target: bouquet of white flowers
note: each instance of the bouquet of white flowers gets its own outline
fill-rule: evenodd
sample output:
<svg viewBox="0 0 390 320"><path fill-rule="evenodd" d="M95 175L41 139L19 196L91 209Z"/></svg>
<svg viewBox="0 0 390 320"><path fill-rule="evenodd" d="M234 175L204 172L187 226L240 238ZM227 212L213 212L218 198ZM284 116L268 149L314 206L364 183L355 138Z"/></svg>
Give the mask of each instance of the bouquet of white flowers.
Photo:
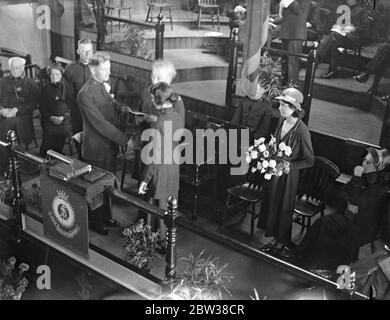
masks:
<svg viewBox="0 0 390 320"><path fill-rule="evenodd" d="M278 145L276 142L276 138L272 137L268 143L265 143L265 138L261 138L255 141L254 145L250 147L246 153L246 162L250 165L250 169L252 173L259 172L264 175L264 180L270 180L272 176L276 176L280 177L284 174L288 174L290 170L290 157L292 153L292 149L283 142Z"/></svg>

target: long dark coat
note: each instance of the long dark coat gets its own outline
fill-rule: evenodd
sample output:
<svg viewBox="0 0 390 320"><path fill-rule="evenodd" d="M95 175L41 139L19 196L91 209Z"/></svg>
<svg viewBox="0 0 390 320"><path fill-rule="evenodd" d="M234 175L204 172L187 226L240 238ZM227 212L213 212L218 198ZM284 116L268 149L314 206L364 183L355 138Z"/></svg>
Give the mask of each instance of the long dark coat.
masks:
<svg viewBox="0 0 390 320"><path fill-rule="evenodd" d="M335 213L326 216L316 220L298 247L297 252L303 256L305 264L311 267L333 269L342 264L349 264L358 258L359 248L374 239L385 219L385 215L387 211L387 194L386 183L380 179L374 183L369 184L361 178L353 177L351 181L343 188L336 197L340 199L339 210ZM358 207L358 212L354 215L346 210L340 208L347 208L348 202Z"/></svg>
<svg viewBox="0 0 390 320"><path fill-rule="evenodd" d="M157 120L152 126L152 128L158 131L161 136L161 148L156 147L161 154L161 164L153 164L146 165L144 172L142 181L148 183L148 187L150 192L150 196L155 199L166 199L170 196L178 196L179 184L179 165L173 159L172 164L166 164L166 159L172 155L167 155L164 148L165 142L164 138L167 139L167 132L165 132L164 123L166 121L168 125L172 125L172 133L174 134L176 131L184 128L184 118L173 108L161 110ZM179 142L175 141L172 141L172 150L175 150Z"/></svg>
<svg viewBox="0 0 390 320"><path fill-rule="evenodd" d="M115 101L110 96L107 92L103 84L91 78L83 87L80 91L77 97L77 103L80 109L83 121L83 131L82 154L85 161L93 165L114 173L116 169L116 159L120 146L124 147L129 140L124 133L114 126Z"/></svg>
<svg viewBox="0 0 390 320"><path fill-rule="evenodd" d="M33 79L26 77L15 79L9 76L4 78L0 79L0 106L6 108L18 108L19 110L15 118L7 119L0 117L1 139L5 139L6 134L8 130L16 130L18 137L23 144L30 144L33 139L33 129L32 114L37 105L39 98L39 90Z"/></svg>
<svg viewBox="0 0 390 320"><path fill-rule="evenodd" d="M284 9L283 12L281 28L279 36L280 39L297 40L305 40L307 36L307 28L306 24L311 0L295 0L289 7Z"/></svg>
<svg viewBox="0 0 390 320"><path fill-rule="evenodd" d="M66 95L66 100L71 109L71 113L72 130L74 134L83 131L83 124L81 114L79 108L77 104L77 96L79 92L84 85L90 78L91 75L89 66L77 61L67 66L65 70L64 75L65 82L67 86Z"/></svg>
<svg viewBox="0 0 390 320"><path fill-rule="evenodd" d="M51 135L67 135L71 131L70 116L70 108L65 100L65 87L62 80L60 84L55 85L51 83L47 83L42 89L40 103L39 108L41 115L42 127L44 131L44 134ZM64 116L64 121L59 125L54 125L50 120L50 116Z"/></svg>
<svg viewBox="0 0 390 320"><path fill-rule="evenodd" d="M273 236L279 243L289 244L291 240L292 220L293 209L294 210L300 170L314 165L314 155L309 131L306 125L299 119L295 126L281 139L281 130L284 119L281 119L275 131L274 135L277 140L277 143L284 142L293 149L290 159L290 172L280 177L274 177L269 181L264 182L264 189L259 221L258 226L266 231L265 237Z"/></svg>

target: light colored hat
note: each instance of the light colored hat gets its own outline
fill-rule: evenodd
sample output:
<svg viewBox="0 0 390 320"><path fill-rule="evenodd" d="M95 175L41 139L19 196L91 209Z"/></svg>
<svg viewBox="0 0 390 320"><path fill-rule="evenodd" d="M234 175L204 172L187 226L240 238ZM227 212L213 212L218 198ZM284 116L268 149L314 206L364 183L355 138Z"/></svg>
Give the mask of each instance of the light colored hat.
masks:
<svg viewBox="0 0 390 320"><path fill-rule="evenodd" d="M13 57L9 59L8 64L11 69L12 64L13 65L25 66L26 62L27 61L23 58L19 57Z"/></svg>
<svg viewBox="0 0 390 320"><path fill-rule="evenodd" d="M303 103L304 97L302 93L298 90L294 88L288 88L283 91L281 96L276 97L276 99L285 101L291 104L297 109L300 111L302 110L301 104Z"/></svg>

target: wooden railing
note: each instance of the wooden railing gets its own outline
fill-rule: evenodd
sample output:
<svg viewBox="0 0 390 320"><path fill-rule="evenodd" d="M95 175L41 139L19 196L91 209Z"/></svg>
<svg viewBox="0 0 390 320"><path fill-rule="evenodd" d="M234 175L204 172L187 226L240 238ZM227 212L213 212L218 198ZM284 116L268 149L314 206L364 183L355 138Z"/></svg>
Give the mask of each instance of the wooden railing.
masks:
<svg viewBox="0 0 390 320"><path fill-rule="evenodd" d="M131 25L135 25L147 28L154 29L156 34L155 41L155 60L163 59L164 53L164 38L165 26L163 22L163 15L160 13L157 18L157 24L127 19L105 15L104 17L105 21L116 22Z"/></svg>
<svg viewBox="0 0 390 320"><path fill-rule="evenodd" d="M170 287L176 275L176 238L177 232L176 221L179 216L178 211L178 202L175 197L171 197L168 201L168 210L167 212L140 199L134 196L125 194L117 190L113 189L108 191L112 196L136 207L140 209L147 214L150 214L159 219L163 219L167 229L167 248L165 273L167 286ZM20 164L19 159L26 160L35 164L43 166L47 164L47 160L33 154L19 150L16 133L12 130L7 133L7 141L0 141L0 152L4 152L5 147L9 153L10 172L13 188L13 198L12 205L16 223L16 237L21 240L23 234L22 219L22 215L26 213L26 205L23 197L22 188L22 182L20 172Z"/></svg>

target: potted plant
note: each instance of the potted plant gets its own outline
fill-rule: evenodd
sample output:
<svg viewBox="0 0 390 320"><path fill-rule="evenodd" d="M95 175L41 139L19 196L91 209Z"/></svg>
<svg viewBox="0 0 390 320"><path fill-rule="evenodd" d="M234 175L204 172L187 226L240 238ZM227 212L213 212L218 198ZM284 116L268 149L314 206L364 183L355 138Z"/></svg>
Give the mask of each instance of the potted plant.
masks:
<svg viewBox="0 0 390 320"><path fill-rule="evenodd" d="M0 300L20 300L28 285L28 280L23 274L29 270L29 266L25 263L21 263L16 269L16 261L15 257L11 257L6 261L0 260Z"/></svg>
<svg viewBox="0 0 390 320"><path fill-rule="evenodd" d="M259 73L260 84L265 90L265 95L268 96L274 103L274 98L281 95L282 91L286 88L282 84L281 62L281 58L276 59L271 57L266 51L261 57L260 62L260 75ZM277 101L277 107L279 104Z"/></svg>
<svg viewBox="0 0 390 320"><path fill-rule="evenodd" d="M146 44L145 35L143 30L139 26L133 25L128 25L124 30L119 33L113 34L109 42L105 43L105 49L107 49L134 57L141 58L147 60L153 60L152 53L148 51Z"/></svg>
<svg viewBox="0 0 390 320"><path fill-rule="evenodd" d="M224 293L232 296L226 285L234 276L230 273L224 272L228 265L223 263L217 258L213 258L209 255L206 259L203 255L204 250L197 256L191 254L178 260L178 268L182 269L182 273L174 283L172 292L165 298L179 300L177 299L190 300L223 300Z"/></svg>
<svg viewBox="0 0 390 320"><path fill-rule="evenodd" d="M13 208L11 207L12 203L13 196L12 192L13 190L11 180L7 179L0 181L0 214L7 219L9 219L13 217Z"/></svg>
<svg viewBox="0 0 390 320"><path fill-rule="evenodd" d="M145 224L143 218L135 224L128 227L123 230L123 234L126 238L126 242L124 246L124 255L127 262L139 268L144 271L149 273L151 269L155 264L158 258L156 250L159 246L159 231L153 233L151 226L147 224Z"/></svg>

